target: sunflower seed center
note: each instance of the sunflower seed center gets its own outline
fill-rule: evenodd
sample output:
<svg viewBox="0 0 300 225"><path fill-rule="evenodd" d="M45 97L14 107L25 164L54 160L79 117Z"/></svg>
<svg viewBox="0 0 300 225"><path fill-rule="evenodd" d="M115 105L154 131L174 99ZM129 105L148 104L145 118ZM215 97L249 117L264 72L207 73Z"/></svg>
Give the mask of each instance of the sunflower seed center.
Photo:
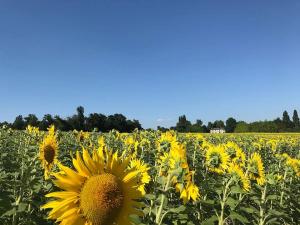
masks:
<svg viewBox="0 0 300 225"><path fill-rule="evenodd" d="M94 176L88 179L85 183L81 191L80 196L80 207L82 211L84 216L94 225L108 225L113 223L113 219L117 216L123 204L123 200L124 198L120 181L117 177L109 173L105 173L100 175Z"/></svg>

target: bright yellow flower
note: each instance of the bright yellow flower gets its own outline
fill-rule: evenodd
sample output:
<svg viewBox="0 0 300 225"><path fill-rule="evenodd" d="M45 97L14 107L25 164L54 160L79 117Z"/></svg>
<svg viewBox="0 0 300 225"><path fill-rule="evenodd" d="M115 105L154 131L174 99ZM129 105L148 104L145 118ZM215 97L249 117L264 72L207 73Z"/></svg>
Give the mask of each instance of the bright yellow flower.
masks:
<svg viewBox="0 0 300 225"><path fill-rule="evenodd" d="M55 135L55 127L56 126L52 125L48 128L48 131L49 135Z"/></svg>
<svg viewBox="0 0 300 225"><path fill-rule="evenodd" d="M99 150L100 148L101 150L102 152L105 148L106 147L105 140L104 136L100 136L98 139Z"/></svg>
<svg viewBox="0 0 300 225"><path fill-rule="evenodd" d="M243 151L236 143L232 142L227 142L225 146L225 150L226 152L229 156L231 161L234 163L243 167L245 164L245 158L246 160L245 153Z"/></svg>
<svg viewBox="0 0 300 225"><path fill-rule="evenodd" d="M141 205L137 200L143 196L139 188L144 184L140 178L143 172L135 168L129 169L130 161L133 156L123 157L119 157L117 153L107 152L98 153L102 150L95 151L90 155L86 149L83 149L83 159L78 151L75 158L73 158L73 164L76 170L73 170L63 165L59 165L61 172L53 175L57 178L54 182L58 188L62 189L62 191L51 193L45 196L56 198L46 204L41 208L51 208L48 218L53 219L63 225L75 224L80 225L130 225L131 223L129 215L134 214L138 215L142 213L139 209Z"/></svg>
<svg viewBox="0 0 300 225"><path fill-rule="evenodd" d="M228 172L233 175L236 176L241 184L242 188L246 191L249 191L250 189L250 181L248 177L244 172L241 167L236 164L232 163L231 163L229 167Z"/></svg>
<svg viewBox="0 0 300 225"><path fill-rule="evenodd" d="M176 141L172 142L171 142L170 157L173 161L173 164L176 164L177 162L181 162L180 164L182 168L188 168L186 153L186 149L185 145L180 143ZM174 168L174 165L173 166Z"/></svg>
<svg viewBox="0 0 300 225"><path fill-rule="evenodd" d="M210 171L215 172L221 174L225 172L228 167L229 160L229 156L228 155L225 151L224 146L220 145L216 146L212 145L210 145L206 152L206 164L208 167Z"/></svg>
<svg viewBox="0 0 300 225"><path fill-rule="evenodd" d="M56 137L53 133L49 133L44 139L40 145L40 148L39 157L42 162L42 167L43 165L44 171L45 179L48 179L49 178L49 174L54 164L56 164L57 160L58 152L58 143L56 139Z"/></svg>
<svg viewBox="0 0 300 225"><path fill-rule="evenodd" d="M297 176L300 177L300 160L299 160L295 158L288 158L286 162L286 164L292 168Z"/></svg>
<svg viewBox="0 0 300 225"><path fill-rule="evenodd" d="M77 137L78 141L81 142L89 138L90 134L87 132L85 132L81 130L81 131L78 132Z"/></svg>
<svg viewBox="0 0 300 225"><path fill-rule="evenodd" d="M164 142L168 142L170 143L176 141L177 137L176 138L176 133L173 131L168 131L166 132L161 134L161 136L159 140L160 143Z"/></svg>
<svg viewBox="0 0 300 225"><path fill-rule="evenodd" d="M200 196L199 192L199 189L194 183L190 182L187 185L180 190L180 188L178 187L176 188L180 191L180 197L183 201L185 205L191 198L195 203L199 198ZM181 185L177 185L179 186L180 186Z"/></svg>
<svg viewBox="0 0 300 225"><path fill-rule="evenodd" d="M250 179L255 180L256 180L259 185L263 185L265 182L265 175L263 163L261 157L258 153L254 152L248 162L248 167L249 175Z"/></svg>
<svg viewBox="0 0 300 225"><path fill-rule="evenodd" d="M141 173L141 182L144 184L140 186L139 189L142 193L143 195L146 194L145 188L145 184L148 184L150 182L151 178L149 174L148 175L148 171L150 168L148 166L138 159L132 159L128 168L131 169L135 169L140 171Z"/></svg>
<svg viewBox="0 0 300 225"><path fill-rule="evenodd" d="M39 128L38 127L34 127L34 126L29 125L26 127L26 131L29 133L34 135L39 134Z"/></svg>

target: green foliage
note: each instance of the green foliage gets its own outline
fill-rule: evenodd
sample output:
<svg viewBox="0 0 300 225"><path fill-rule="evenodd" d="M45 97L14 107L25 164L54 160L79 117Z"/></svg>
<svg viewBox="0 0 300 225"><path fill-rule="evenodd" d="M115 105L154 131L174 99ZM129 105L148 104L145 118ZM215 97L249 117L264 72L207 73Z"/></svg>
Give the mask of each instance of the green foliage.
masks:
<svg viewBox="0 0 300 225"><path fill-rule="evenodd" d="M233 133L237 125L237 121L233 118L231 117L226 120L226 124L225 129L227 133Z"/></svg>
<svg viewBox="0 0 300 225"><path fill-rule="evenodd" d="M17 130L23 130L29 125L33 126L38 127L42 130L46 131L49 126L53 124L60 130L63 131L79 130L88 131L92 131L95 129L102 132L107 132L113 129L117 130L121 132L131 132L137 129L141 130L142 127L138 120L128 120L125 116L121 114L117 114L106 116L102 114L94 113L91 114L87 117L85 117L84 112L84 107L81 106L77 107L77 112L78 113L65 119L57 115L53 117L49 114L44 115L43 120L39 121L35 114L30 114L25 118L21 115L17 116L14 122L11 124L7 122L0 123L0 127L4 125L8 127L11 127Z"/></svg>

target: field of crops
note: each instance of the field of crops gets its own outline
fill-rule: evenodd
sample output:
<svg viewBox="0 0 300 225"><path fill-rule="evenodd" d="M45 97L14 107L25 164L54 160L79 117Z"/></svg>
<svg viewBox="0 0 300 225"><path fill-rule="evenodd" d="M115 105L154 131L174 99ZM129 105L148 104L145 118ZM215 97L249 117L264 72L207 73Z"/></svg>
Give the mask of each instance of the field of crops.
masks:
<svg viewBox="0 0 300 225"><path fill-rule="evenodd" d="M48 132L42 132L35 128L29 126L26 131L16 131L5 128L0 128L0 224L24 225L39 224L85 225L136 224L196 224L260 224L300 224L300 134L226 134L220 135L186 134L139 131L129 134L124 134L114 131L105 134L80 132L60 132L51 127Z"/></svg>

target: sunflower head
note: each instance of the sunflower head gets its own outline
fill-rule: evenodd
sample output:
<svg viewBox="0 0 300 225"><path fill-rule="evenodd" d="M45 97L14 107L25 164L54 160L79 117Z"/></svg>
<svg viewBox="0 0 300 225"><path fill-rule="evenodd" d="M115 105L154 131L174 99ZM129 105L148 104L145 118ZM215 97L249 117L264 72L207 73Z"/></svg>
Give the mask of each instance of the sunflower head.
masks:
<svg viewBox="0 0 300 225"><path fill-rule="evenodd" d="M40 151L39 156L42 163L42 165L45 171L45 177L47 180L50 171L57 160L58 150L58 144L56 138L56 136L51 134L48 134L44 139L40 145Z"/></svg>
<svg viewBox="0 0 300 225"><path fill-rule="evenodd" d="M292 168L296 175L296 176L300 177L300 160L298 159L289 157L286 161L286 165Z"/></svg>
<svg viewBox="0 0 300 225"><path fill-rule="evenodd" d="M263 163L261 157L258 153L254 152L248 162L248 170L250 179L255 180L259 185L263 185L264 184L266 180L265 179L265 175Z"/></svg>
<svg viewBox="0 0 300 225"><path fill-rule="evenodd" d="M39 128L38 127L34 127L34 126L29 125L26 127L26 131L31 134L35 135L39 134Z"/></svg>
<svg viewBox="0 0 300 225"><path fill-rule="evenodd" d="M228 167L229 160L229 156L228 155L225 151L224 147L220 145L216 146L210 145L206 153L206 165L208 166L209 170L220 174L224 173Z"/></svg>
<svg viewBox="0 0 300 225"><path fill-rule="evenodd" d="M54 182L62 191L49 194L45 196L57 198L45 205L41 208L52 208L49 214L49 218L58 220L63 224L94 225L131 225L129 215L134 214L141 214L139 208L141 204L136 200L142 197L144 193L139 188L150 180L145 178L147 173L148 167L137 159L133 165L130 165L131 160L133 160L133 156L118 156L117 152L113 153L109 151L99 148L90 155L87 149L83 149L83 154L76 152L76 158L73 158L73 163L75 170L69 168L59 164L60 172L53 175L57 178Z"/></svg>
<svg viewBox="0 0 300 225"><path fill-rule="evenodd" d="M250 189L250 181L248 177L244 172L242 168L238 165L233 163L231 163L228 169L229 174L230 174L235 177L237 182L245 191L249 191Z"/></svg>
<svg viewBox="0 0 300 225"><path fill-rule="evenodd" d="M121 208L123 203L124 197L121 182L117 177L112 174L106 173L98 175L89 178L84 184L80 193L80 207L84 216L90 221L94 224L112 224L113 218L117 215Z"/></svg>
<svg viewBox="0 0 300 225"><path fill-rule="evenodd" d="M90 135L88 132L85 132L81 130L81 132L80 130L77 134L77 138L79 142L83 142L83 141L88 139Z"/></svg>

